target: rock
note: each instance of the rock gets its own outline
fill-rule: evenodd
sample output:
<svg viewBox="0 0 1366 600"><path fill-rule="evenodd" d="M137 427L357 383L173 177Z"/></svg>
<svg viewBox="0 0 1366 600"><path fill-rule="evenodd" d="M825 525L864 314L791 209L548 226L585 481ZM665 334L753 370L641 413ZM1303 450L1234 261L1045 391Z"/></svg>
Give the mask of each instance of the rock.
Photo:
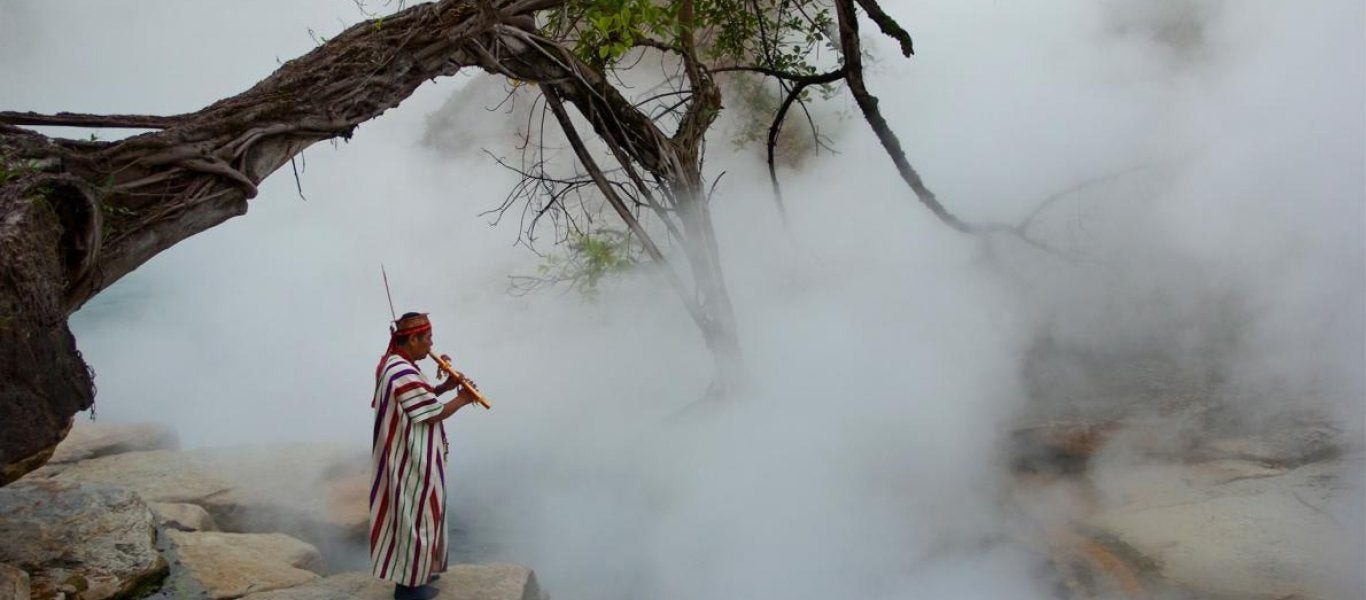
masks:
<svg viewBox="0 0 1366 600"><path fill-rule="evenodd" d="M368 491L362 482L368 469L368 457L345 446L299 445L249 448L219 448L179 452L166 450L131 452L76 462L52 478L62 481L91 481L126 487L154 504L195 504L207 511L211 525L184 515L173 528L246 532L279 532L298 537L320 547L337 549L364 543L368 522Z"/></svg>
<svg viewBox="0 0 1366 600"><path fill-rule="evenodd" d="M1254 475L1229 479L1210 475L1210 464L1166 471L1165 479L1155 476L1160 471L1148 471L1148 479L1136 486L1148 488L1145 494L1120 495L1125 505L1103 510L1087 522L1152 560L1163 577L1200 598L1276 599L1289 598L1349 598L1361 590L1360 515L1352 505L1356 483L1348 483L1350 474L1361 470L1360 458L1310 464L1276 476L1242 464L1235 471ZM1221 463L1213 471L1227 473L1229 463Z"/></svg>
<svg viewBox="0 0 1366 600"><path fill-rule="evenodd" d="M127 490L93 484L39 480L17 482L0 490L0 561L21 568L29 574L33 597L53 598L64 588L80 591L82 600L93 600L129 596L155 585L167 574L167 564L154 547L156 531L152 513L141 499Z"/></svg>
<svg viewBox="0 0 1366 600"><path fill-rule="evenodd" d="M0 600L30 600L30 583L28 574L23 570L4 564L0 564Z"/></svg>
<svg viewBox="0 0 1366 600"><path fill-rule="evenodd" d="M11 450L3 447L9 445L10 440L0 440L0 488L23 477L29 473L43 466L50 458L62 438L70 431L74 419L68 417L65 421L65 425L49 433L52 441L46 445L39 443L34 451L22 456L13 456ZM14 442L22 446L25 440L17 439L23 437L33 438L42 436L42 432L31 432L25 431L23 436L16 436ZM4 412L0 406L0 413Z"/></svg>
<svg viewBox="0 0 1366 600"><path fill-rule="evenodd" d="M0 464L0 487L24 477L42 467L50 457L51 453L55 450L55 446L43 449L32 455L18 459L11 463Z"/></svg>
<svg viewBox="0 0 1366 600"><path fill-rule="evenodd" d="M545 600L547 596L540 589L533 571L525 566L510 564L487 564L483 565L455 565L433 585L442 592L436 597L441 600ZM254 594L244 597L243 600L388 600L392 598L394 584L377 579L365 572L351 572L321 579L299 587Z"/></svg>
<svg viewBox="0 0 1366 600"><path fill-rule="evenodd" d="M165 528L186 531L217 531L218 527L214 522L212 516L203 508L197 505L180 503L151 503L150 507L158 520L158 524Z"/></svg>
<svg viewBox="0 0 1366 600"><path fill-rule="evenodd" d="M135 491L150 503L194 503L206 509L220 528L235 531L292 531L329 528L346 531L353 536L363 536L368 515L368 504L356 509L356 491L368 466L368 458L339 446L317 445L208 449L183 452L165 450L130 452L81 461L53 476L56 480L107 483Z"/></svg>
<svg viewBox="0 0 1366 600"><path fill-rule="evenodd" d="M1329 425L1310 423L1302 423L1291 426L1278 428L1260 435L1216 439L1208 442L1200 449L1204 455L1217 458L1231 458L1262 462L1270 465L1292 467L1333 457L1342 451L1336 442L1341 431Z"/></svg>
<svg viewBox="0 0 1366 600"><path fill-rule="evenodd" d="M371 481L368 473L355 473L326 483L326 495L328 503L325 512L327 522L343 531L348 538L356 540L365 540L369 525L369 494Z"/></svg>
<svg viewBox="0 0 1366 600"><path fill-rule="evenodd" d="M167 450L122 453L78 462L52 478L57 481L76 481L108 484L125 488L135 492L148 502L202 504L207 498L232 490L232 484L217 474L214 464L194 454Z"/></svg>
<svg viewBox="0 0 1366 600"><path fill-rule="evenodd" d="M1122 507L1150 507L1200 502L1232 493L1239 488L1222 485L1235 482L1275 476L1287 473L1287 469L1267 466L1259 462L1226 459L1190 464L1159 462L1105 464L1091 473L1090 480L1096 484L1099 499L1098 504L1109 509L1125 509Z"/></svg>
<svg viewBox="0 0 1366 600"><path fill-rule="evenodd" d="M1051 422L1018 429L1012 432L1010 454L1012 458L1012 470L1017 473L1072 474L1084 471L1091 456L1106 444L1115 433L1121 429L1121 424L1115 420L1093 422Z"/></svg>
<svg viewBox="0 0 1366 600"><path fill-rule="evenodd" d="M361 600L365 599L388 600L392 598L393 586L374 577L367 572L349 572L328 577L287 589L256 593L245 596L241 600Z"/></svg>
<svg viewBox="0 0 1366 600"><path fill-rule="evenodd" d="M49 459L49 463L70 463L109 455L135 451L160 450L173 450L178 448L179 443L175 434L165 427L155 424L110 424L81 421L74 426Z"/></svg>
<svg viewBox="0 0 1366 600"><path fill-rule="evenodd" d="M448 600L542 600L544 596L540 589L532 570L524 566L511 564L488 564L486 565L455 565L438 583L437 587L443 590L442 597Z"/></svg>
<svg viewBox="0 0 1366 600"><path fill-rule="evenodd" d="M1192 480L1205 485L1217 485L1245 479L1253 479L1280 475L1287 472L1286 468L1267 465L1259 462L1235 459L1221 459L1194 464L1190 466Z"/></svg>
<svg viewBox="0 0 1366 600"><path fill-rule="evenodd" d="M328 546L342 539L363 541L368 523L368 456L349 446L321 444L303 444L265 447L216 449L196 452L198 459L214 466L214 472L233 483L230 490L204 498L201 503L223 529L236 531L281 531Z"/></svg>
<svg viewBox="0 0 1366 600"><path fill-rule="evenodd" d="M171 530L165 532L172 544L171 552L177 565L184 569L167 586L178 591L193 590L213 599L237 598L249 593L292 587L317 579L323 571L322 559L316 548L302 541L282 534L203 532L187 532Z"/></svg>

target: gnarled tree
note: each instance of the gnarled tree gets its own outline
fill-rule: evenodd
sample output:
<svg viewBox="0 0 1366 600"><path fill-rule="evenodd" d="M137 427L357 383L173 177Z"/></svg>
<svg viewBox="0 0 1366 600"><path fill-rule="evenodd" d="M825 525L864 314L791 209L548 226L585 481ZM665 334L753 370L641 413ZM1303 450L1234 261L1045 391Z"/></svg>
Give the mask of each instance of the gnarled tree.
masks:
<svg viewBox="0 0 1366 600"><path fill-rule="evenodd" d="M261 181L316 141L348 136L357 125L400 103L423 82L471 66L537 85L588 175L652 258L662 264L716 357L718 392L737 378L740 351L710 216L702 168L706 136L722 107L716 74L745 70L781 81L785 96L769 130L774 133L808 86L846 80L864 114L916 195L944 222L963 232L974 229L946 212L911 169L863 82L856 14L859 5L910 54L910 38L871 0L800 1L716 0L656 4L645 0L447 0L407 8L387 17L359 23L304 56L291 61L247 91L193 113L171 116L0 113L0 384L0 486L41 464L65 434L75 413L91 405L95 393L90 372L78 352L66 319L90 298L161 251L186 238L245 212ZM674 55L682 71L673 94L683 99L667 111L652 114L623 95L608 78L623 56L642 48ZM152 131L114 142L58 140L25 128L37 124L144 128ZM808 52L833 34L843 60L833 71L818 72L803 58L776 49L800 32ZM655 217L685 251L690 278L676 274L641 219ZM565 107L573 106L618 163L615 169L600 168ZM609 179L608 171L627 178L623 186Z"/></svg>

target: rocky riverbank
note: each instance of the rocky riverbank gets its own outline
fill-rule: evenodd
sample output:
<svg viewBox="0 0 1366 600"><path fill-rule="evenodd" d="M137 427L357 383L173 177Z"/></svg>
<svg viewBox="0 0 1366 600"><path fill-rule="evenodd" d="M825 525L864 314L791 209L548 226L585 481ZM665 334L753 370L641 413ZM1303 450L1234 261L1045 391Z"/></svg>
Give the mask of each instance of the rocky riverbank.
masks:
<svg viewBox="0 0 1366 600"><path fill-rule="evenodd" d="M368 457L346 448L322 445L179 451L173 434L157 426L78 423L45 466L0 490L0 600L221 599L284 600L288 599L377 600L390 597L393 588L360 571L332 572L334 568L356 567L362 560L367 519L365 473ZM517 564L457 565L437 583L444 599L543 600L532 569Z"/></svg>
<svg viewBox="0 0 1366 600"><path fill-rule="evenodd" d="M1249 431L1219 431L1198 414L1182 412L1156 417L1045 423L1016 430L1011 503L1027 525L1019 538L1051 557L1062 597L1193 600L1348 600L1366 597L1366 579L1361 572L1366 545L1362 516L1362 482L1366 467L1361 447L1339 428L1319 418L1286 419Z"/></svg>
<svg viewBox="0 0 1366 600"><path fill-rule="evenodd" d="M1051 418L1016 425L1005 453L1012 466L1004 505L1019 528L1007 543L1031 548L1050 569L1058 599L1348 600L1365 597L1362 481L1366 466L1359 438L1326 421L1312 418L1283 419L1252 428L1217 426L1222 420L1210 406L1187 405L1166 415ZM365 574L366 486L367 457L349 448L321 445L179 451L173 435L159 427L79 423L46 466L0 490L0 600L208 599L293 600L386 600L393 588ZM516 564L457 565L439 583L445 599L543 600L534 572Z"/></svg>

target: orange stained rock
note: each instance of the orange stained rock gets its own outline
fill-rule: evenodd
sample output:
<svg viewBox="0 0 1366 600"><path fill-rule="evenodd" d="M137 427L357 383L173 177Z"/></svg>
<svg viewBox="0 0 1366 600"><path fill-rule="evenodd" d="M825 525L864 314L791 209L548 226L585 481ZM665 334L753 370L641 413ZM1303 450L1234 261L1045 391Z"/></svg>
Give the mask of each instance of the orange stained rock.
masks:
<svg viewBox="0 0 1366 600"><path fill-rule="evenodd" d="M1144 600L1152 597L1141 581L1135 569L1101 543L1070 531L1055 531L1053 536L1060 554L1074 556L1086 562L1095 574L1102 575L1130 600Z"/></svg>

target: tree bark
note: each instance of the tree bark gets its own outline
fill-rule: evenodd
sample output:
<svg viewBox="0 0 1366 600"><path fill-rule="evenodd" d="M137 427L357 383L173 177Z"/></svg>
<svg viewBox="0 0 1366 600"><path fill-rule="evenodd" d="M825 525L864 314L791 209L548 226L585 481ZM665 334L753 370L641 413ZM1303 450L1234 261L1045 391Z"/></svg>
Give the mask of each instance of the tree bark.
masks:
<svg viewBox="0 0 1366 600"><path fill-rule="evenodd" d="M694 317L715 363L715 378L708 396L723 397L742 383L744 370L734 312L725 283L718 245L712 225L702 173L702 149L707 131L721 110L721 94L710 75L697 64L687 69L693 99L673 136L659 130L654 121L620 93L603 74L580 61L566 49L531 32L504 26L496 47L483 48L484 68L524 81L539 82L544 93L573 104L598 136L633 160L662 183L663 190L680 218L684 250L692 273L693 296L684 302L697 307Z"/></svg>

